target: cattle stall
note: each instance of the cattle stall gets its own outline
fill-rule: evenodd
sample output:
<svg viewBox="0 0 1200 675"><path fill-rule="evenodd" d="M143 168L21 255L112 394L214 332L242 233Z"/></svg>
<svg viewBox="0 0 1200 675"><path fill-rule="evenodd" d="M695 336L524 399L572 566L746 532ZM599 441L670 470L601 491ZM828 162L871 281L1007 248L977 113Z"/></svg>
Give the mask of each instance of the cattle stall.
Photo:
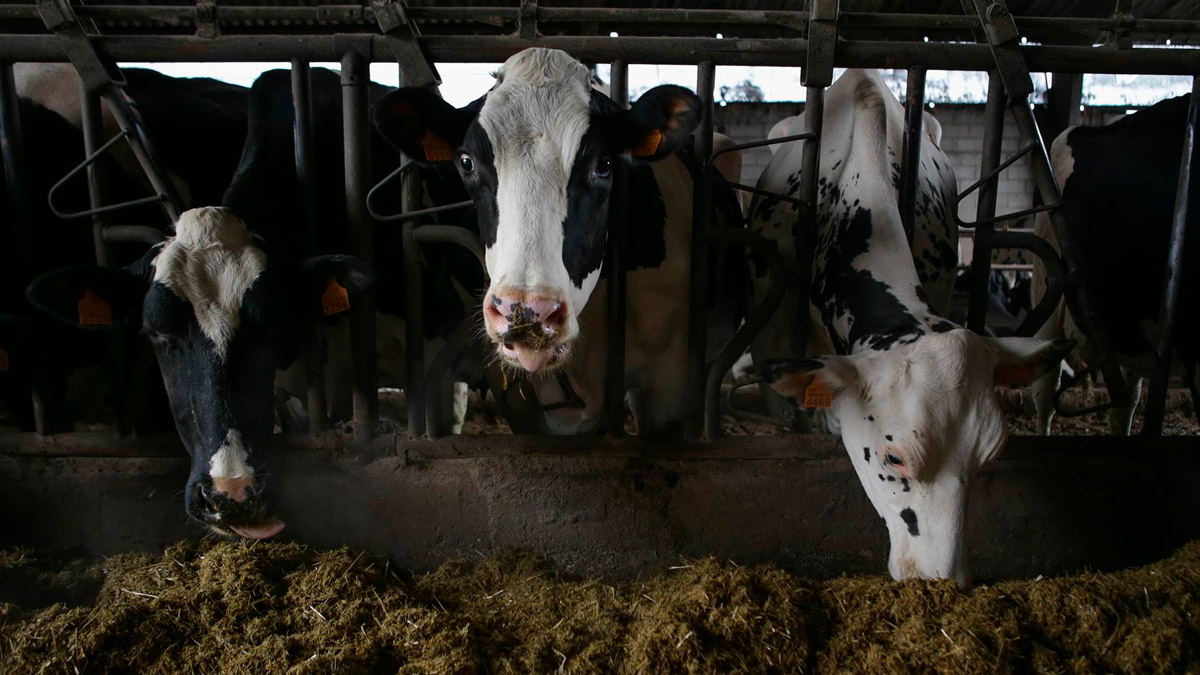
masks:
<svg viewBox="0 0 1200 675"><path fill-rule="evenodd" d="M1017 334L1032 335L1064 296L1071 314L1108 356L1105 338L1069 232L1055 210L1058 193L1046 146L1070 121L1071 105L1059 105L1058 129L1044 136L1028 104L1030 71L1056 73L1080 87L1083 73L1199 75L1200 8L1185 5L1145 17L1131 1L1059 3L913 0L903 12L882 12L873 1L812 0L801 10L782 2L700 3L689 9L648 6L592 7L528 0L504 5L380 0L367 4L75 4L62 0L0 5L0 138L14 227L7 265L25 265L22 237L36 195L23 188L23 166L38 149L22 143L12 64L69 61L79 73L87 154L93 157L125 139L154 191L132 206L156 205L173 222L183 205L112 68L119 62L291 62L296 170L309 215L299 235L315 253L316 198L310 62L340 62L348 253L373 260L377 222L398 229L404 248L407 426L400 430L379 425L375 296L369 293L350 310L353 405L351 433L323 418L326 390L315 337L306 350L308 434L278 434L268 460L283 484L280 508L298 542L368 547L414 569L428 569L455 555L516 545L543 551L574 572L629 577L683 556L713 554L745 563L773 561L795 572L819 576L881 571L886 549L881 528L836 437L802 432L730 438L722 429L722 386L732 366L776 309L787 285L806 298L812 261L802 256L791 270L767 241L745 230L723 231L711 225L713 186L728 181L712 167L720 154L770 143L803 142L805 175L796 198L802 251L812 249L822 104L836 67L908 69L906 149L919 142L928 70L987 70L990 78L980 180L965 192L979 191L974 253L969 328L982 330L992 248L1024 248L1044 261L1052 282ZM445 434L443 385L453 365L479 346L469 313L434 354L424 348L423 249L436 244L460 247L483 263L483 246L476 235L435 220L471 202L424 206L414 161L397 153L391 176L371 185L369 63L396 63L402 85L437 89L436 63L499 62L525 47L559 48L588 64L612 63L611 98L628 106L628 66L639 63L697 65L696 91L704 107L694 151L703 165L694 190L689 307L704 307L710 257L721 251L752 251L766 259L774 289L714 358L707 357L705 311L689 313L683 438L657 441L625 433L626 218L622 172L618 169L607 254L606 432L575 437ZM1143 434L1137 437L1013 437L973 488L968 550L983 578L1029 577L1089 568L1107 570L1156 559L1199 535L1200 438L1161 438L1172 334L1162 333ZM120 438L104 433L54 433L36 377L30 392L36 432L0 434L0 507L11 516L0 535L2 545L74 546L91 555L157 547L198 531L177 508L187 462L176 434L131 434L133 411L121 410ZM799 134L716 149L712 145L715 68L734 64L801 68L806 90L806 128ZM104 166L93 161L71 175L86 174L91 207L68 215L93 225L96 264L107 265L116 243L156 243L166 231L122 227L104 193ZM997 174L1026 155L1032 157L1041 206L1015 214L996 214ZM1200 89L1195 78L1171 249L1172 271L1181 266ZM562 404L543 404L520 384L492 378L490 392L510 424ZM1062 254L1032 234L1003 231L997 223L1042 211L1051 213ZM902 158L902 217L911 224L917 187L915 153ZM120 340L114 333L109 349L114 388L135 389ZM1014 115L1026 144L1016 156L1000 157L1000 132L1006 114ZM1177 273L1168 272L1161 316L1169 328L1179 312ZM1100 363L1114 403L1129 401L1121 373L1111 358ZM121 134L105 142L98 114L101 104L113 112ZM400 192L402 208L391 214L374 202L383 191Z"/></svg>

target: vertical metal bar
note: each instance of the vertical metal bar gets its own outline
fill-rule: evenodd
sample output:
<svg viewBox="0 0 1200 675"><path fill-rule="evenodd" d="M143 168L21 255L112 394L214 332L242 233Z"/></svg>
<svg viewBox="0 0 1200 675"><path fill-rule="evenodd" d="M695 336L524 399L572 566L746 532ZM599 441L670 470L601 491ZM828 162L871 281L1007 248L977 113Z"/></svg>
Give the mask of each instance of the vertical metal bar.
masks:
<svg viewBox="0 0 1200 675"><path fill-rule="evenodd" d="M24 179L24 148L19 115L19 109L12 64L5 62L0 64L0 151L8 193L11 221L9 255L6 263L11 274L24 281L30 280L32 267L28 255L28 234L31 226L30 195ZM34 358L30 364L32 410L36 433L43 435L51 433L50 418L45 391L44 358ZM35 349L36 355L43 355L42 349Z"/></svg>
<svg viewBox="0 0 1200 675"><path fill-rule="evenodd" d="M315 185L315 168L311 98L311 70L308 62L294 58L291 64L291 81L294 116L294 151L297 182L300 186L304 217L303 225L304 255L311 257L319 253L316 192ZM305 346L305 368L307 384L307 406L310 435L324 432L328 427L324 373L324 357L325 345L323 324L318 323Z"/></svg>
<svg viewBox="0 0 1200 675"><path fill-rule="evenodd" d="M703 430L704 410L704 386L706 377L708 261L709 257L708 233L712 214L712 198L709 172L705 170L700 173L694 186L689 289L689 309L688 342L686 368L686 392L685 435L690 438L699 438ZM715 65L709 60L698 65L697 94L701 101L702 119L695 138L695 153L699 162L706 165L712 153L713 139L713 107L715 76Z"/></svg>
<svg viewBox="0 0 1200 675"><path fill-rule="evenodd" d="M606 429L611 436L624 435L625 403L625 362L626 286L625 249L627 245L627 191L628 187L626 167L616 162L613 168L613 187L609 201L609 221L608 244L606 255L607 283L608 345L605 401L606 405ZM621 60L611 63L610 96L622 108L628 107L628 62Z"/></svg>
<svg viewBox="0 0 1200 675"><path fill-rule="evenodd" d="M995 176L980 187L977 193L976 221L981 223L974 228L974 234L967 325L973 331L980 334L984 332L986 318L987 286L991 268L991 241L994 225L988 221L995 217L997 201L999 176ZM1006 105L1006 92L1003 81L997 71L990 71L988 95L984 116L984 132L980 176L985 175L995 169L1000 163Z"/></svg>
<svg viewBox="0 0 1200 675"><path fill-rule="evenodd" d="M92 156L104 141L103 123L100 96L88 90L81 80L80 85L81 120L84 145L86 156ZM104 204L106 185L102 162L94 162L88 165L86 172L91 208L98 208ZM110 265L108 246L103 237L103 231L107 224L107 216L103 214L92 215L93 229L93 240L97 265L106 266Z"/></svg>
<svg viewBox="0 0 1200 675"><path fill-rule="evenodd" d="M901 164L901 186L899 198L901 220L911 249L915 227L915 206L919 175L927 69L919 66L908 69L906 96L906 128L903 145Z"/></svg>
<svg viewBox="0 0 1200 675"><path fill-rule="evenodd" d="M374 260L374 248L372 222L366 209L365 198L370 186L370 165L369 76L367 60L355 50L350 50L343 56L341 75L343 107L343 132L345 159L345 194L351 253L369 262ZM353 398L353 414L356 440L365 441L374 437L378 419L378 399L376 353L375 306L374 292L368 292L351 311L351 337L354 377Z"/></svg>
<svg viewBox="0 0 1200 675"><path fill-rule="evenodd" d="M1169 250L1166 265L1163 295L1159 315L1160 336L1158 341L1142 431L1142 435L1161 436L1170 371L1174 334L1178 315L1184 259L1186 231L1189 214L1189 197L1194 190L1194 171L1198 165L1197 156L1200 152L1200 146L1197 142L1197 134L1200 129L1200 77L1193 75L1193 83L1184 135Z"/></svg>
<svg viewBox="0 0 1200 675"><path fill-rule="evenodd" d="M407 373L405 393L409 434L413 439L426 435L424 357L422 253L415 233L418 224L415 219L408 219L402 226L402 234L406 303L405 307L406 355L406 367ZM402 212L409 212L419 207L419 203L413 199L414 192L412 186L414 180L419 191L419 178L411 169L404 179L402 190Z"/></svg>
<svg viewBox="0 0 1200 675"><path fill-rule="evenodd" d="M805 140L801 156L802 172L797 197L808 204L799 211L795 256L797 276L797 300L800 306L799 334L795 343L803 349L808 345L808 323L807 318L811 301L810 295L812 280L813 259L817 238L818 189L820 166L819 160L823 122L825 88L820 86L807 87L802 133L814 133L813 137ZM805 415L798 415L799 423L802 427L806 422Z"/></svg>
<svg viewBox="0 0 1200 675"><path fill-rule="evenodd" d="M139 398L130 387L131 383L126 351L129 347L123 333L114 326L104 331L108 359L107 374L112 387L116 419L116 433L118 437L125 437L133 430L135 419L140 421L143 416L137 414ZM79 97L81 108L81 122L85 155L92 156L105 141L100 96L89 89L81 78L79 90ZM104 204L106 185L102 161L89 164L86 172L90 204L91 208L99 208ZM111 263L108 247L103 235L108 219L106 214L92 215L93 241L97 265L107 266Z"/></svg>

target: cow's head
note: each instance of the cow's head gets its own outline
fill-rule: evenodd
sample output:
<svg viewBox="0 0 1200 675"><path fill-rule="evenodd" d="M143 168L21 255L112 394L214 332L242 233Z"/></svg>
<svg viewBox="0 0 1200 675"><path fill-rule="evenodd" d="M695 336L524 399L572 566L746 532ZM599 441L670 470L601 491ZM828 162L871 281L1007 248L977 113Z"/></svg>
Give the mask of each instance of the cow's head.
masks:
<svg viewBox="0 0 1200 675"><path fill-rule="evenodd" d="M995 388L997 384L1024 384L1046 372L1073 347L1072 340L1047 341L1030 338L987 338L962 329L926 335L916 342L889 350L798 361L775 361L764 364L764 375L779 393L810 404L831 396L831 410L840 423L842 437L852 463L874 507L887 524L891 545L888 568L893 578L950 578L965 586L970 578L964 555L964 530L969 484L979 468L999 453L1008 433Z"/></svg>
<svg viewBox="0 0 1200 675"><path fill-rule="evenodd" d="M275 485L265 468L263 454L274 430L273 386L276 369L286 368L297 358L308 335L322 315L322 298L338 283L351 303L369 288L371 276L362 262L347 256L322 256L298 264L269 260L240 219L226 208L197 208L183 213L175 227L175 237L151 249L137 264L125 269L88 266L62 269L40 277L29 287L28 296L35 305L63 321L84 326L109 324L140 326L154 346L180 437L193 459L185 496L186 513L217 532L257 538L271 537L284 527L272 513Z"/></svg>
<svg viewBox="0 0 1200 675"><path fill-rule="evenodd" d="M532 48L512 56L497 73L495 87L481 99L462 109L454 108L427 90L410 87L392 92L375 107L375 122L383 135L406 154L422 161L453 160L476 206L490 284L483 301L484 326L505 363L534 373L562 364L579 332L578 317L598 280L606 248L609 198L613 163L622 160L655 160L671 154L685 142L698 124L701 110L698 97L683 88L666 85L649 90L627 111L593 88L589 69L562 51Z"/></svg>

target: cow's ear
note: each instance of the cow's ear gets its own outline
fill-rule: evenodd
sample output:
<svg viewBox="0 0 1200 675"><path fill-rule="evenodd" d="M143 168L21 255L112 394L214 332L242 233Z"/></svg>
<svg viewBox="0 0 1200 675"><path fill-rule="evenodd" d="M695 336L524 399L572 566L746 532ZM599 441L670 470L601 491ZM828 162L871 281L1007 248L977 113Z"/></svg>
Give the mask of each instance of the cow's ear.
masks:
<svg viewBox="0 0 1200 675"><path fill-rule="evenodd" d="M1033 338L1004 337L1006 338L988 338L996 348L996 361L994 367L994 380L996 385L1019 386L1027 384L1047 373L1067 356L1075 346L1075 340L1057 340L1051 341Z"/></svg>
<svg viewBox="0 0 1200 675"><path fill-rule="evenodd" d="M429 89L417 87L407 87L394 90L386 95L375 104L373 112L373 121L380 134L392 145L413 159L426 163L451 160L457 148L461 146L464 136L478 109L478 101L461 109L455 108Z"/></svg>
<svg viewBox="0 0 1200 675"><path fill-rule="evenodd" d="M370 290L374 282L373 273L367 264L354 256L344 255L326 255L307 259L301 263L305 292L311 298L318 299L323 315L330 316L340 313L350 308Z"/></svg>
<svg viewBox="0 0 1200 675"><path fill-rule="evenodd" d="M808 408L826 408L831 406L834 398L846 391L858 378L857 370L850 360L844 357L832 356L818 359L781 359L765 361L760 367L760 375L777 393L794 401L796 405Z"/></svg>
<svg viewBox="0 0 1200 675"><path fill-rule="evenodd" d="M702 112L700 99L691 91L675 85L662 85L650 89L635 102L628 112L626 147L633 158L653 161L669 155L686 143L700 123Z"/></svg>
<svg viewBox="0 0 1200 675"><path fill-rule="evenodd" d="M143 301L148 287L143 275L130 269L86 265L60 269L44 274L33 281L26 291L27 298L34 307L46 314L69 325L89 329L100 329L117 324L140 324Z"/></svg>

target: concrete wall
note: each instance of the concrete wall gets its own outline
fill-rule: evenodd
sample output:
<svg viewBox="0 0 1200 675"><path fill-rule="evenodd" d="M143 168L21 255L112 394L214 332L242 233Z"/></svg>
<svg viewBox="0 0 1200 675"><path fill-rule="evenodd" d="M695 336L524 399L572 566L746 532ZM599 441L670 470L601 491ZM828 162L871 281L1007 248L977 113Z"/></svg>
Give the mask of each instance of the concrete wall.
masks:
<svg viewBox="0 0 1200 675"><path fill-rule="evenodd" d="M731 437L716 443L644 443L588 437L454 437L436 441L412 441L385 435L366 449L334 437L316 448L301 439L279 437L267 460L282 492L278 513L288 523L282 537L321 547L347 545L371 549L412 570L428 570L447 560L517 546L543 552L574 573L618 579L659 572L683 558L710 555L744 564L771 562L803 576L827 577L847 573L885 573L888 547L886 529L867 500L840 439L831 435ZM971 488L967 548L976 579L1026 578L1089 569L1107 571L1160 559L1200 533L1200 491L1195 490L1200 458L1192 438L1012 437L1000 458L983 469ZM130 550L158 551L179 538L203 534L184 517L182 493L189 464L175 437L116 445L99 434L44 437L0 435L0 546L38 546L100 556Z"/></svg>

